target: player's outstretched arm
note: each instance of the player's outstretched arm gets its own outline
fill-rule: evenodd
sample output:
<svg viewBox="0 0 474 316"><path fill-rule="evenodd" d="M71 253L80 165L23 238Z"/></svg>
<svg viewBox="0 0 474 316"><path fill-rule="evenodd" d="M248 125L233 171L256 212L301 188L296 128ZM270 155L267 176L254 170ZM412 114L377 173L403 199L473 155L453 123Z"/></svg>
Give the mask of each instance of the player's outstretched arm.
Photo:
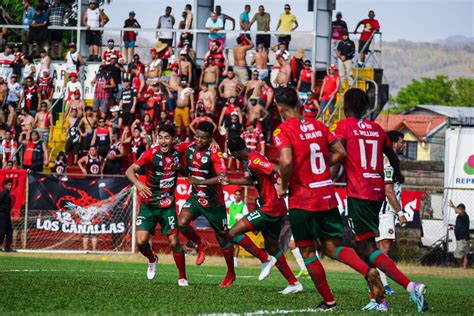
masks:
<svg viewBox="0 0 474 316"><path fill-rule="evenodd" d="M226 179L228 180L227 183L223 183L221 184L228 185L226 184L243 185L252 185L253 183L250 177L242 177L244 178L236 179Z"/></svg>

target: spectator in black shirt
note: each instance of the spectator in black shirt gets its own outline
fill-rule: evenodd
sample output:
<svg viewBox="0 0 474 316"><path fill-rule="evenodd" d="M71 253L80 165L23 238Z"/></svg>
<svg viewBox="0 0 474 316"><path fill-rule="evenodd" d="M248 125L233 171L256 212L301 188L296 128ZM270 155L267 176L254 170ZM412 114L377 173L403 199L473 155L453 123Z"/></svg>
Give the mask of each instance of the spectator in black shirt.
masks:
<svg viewBox="0 0 474 316"><path fill-rule="evenodd" d="M349 39L349 35L346 29L343 34L343 40L338 42L337 49L338 65L339 75L341 79L341 83L344 83L345 80L352 81L352 69L353 65L352 60L354 56L355 52L355 45L353 41Z"/></svg>
<svg viewBox="0 0 474 316"><path fill-rule="evenodd" d="M123 126L130 126L134 119L134 115L135 113L137 100L136 93L132 87L129 79L123 79L123 87L119 104L122 112Z"/></svg>
<svg viewBox="0 0 474 316"><path fill-rule="evenodd" d="M120 100L121 93L122 89L122 73L125 73L125 69L123 65L122 64L118 62L118 57L115 55L111 55L110 58L110 62L105 68L106 71L108 71L116 84L116 88L112 91L111 96L110 96L113 102Z"/></svg>
<svg viewBox="0 0 474 316"><path fill-rule="evenodd" d="M11 252L13 251L11 247L13 233L13 229L11 220L12 200L10 194L12 187L12 179L6 179L3 184L3 191L0 192L0 246L2 246L5 238L5 246L3 251L7 252Z"/></svg>
<svg viewBox="0 0 474 316"><path fill-rule="evenodd" d="M341 12L337 12L335 21L332 21L332 57L332 63L335 63L336 57L336 50L338 46L339 41L343 40L343 34L348 31L348 28L346 23L342 18L342 14Z"/></svg>
<svg viewBox="0 0 474 316"><path fill-rule="evenodd" d="M449 200L449 207L453 208L457 215L455 225L450 225L451 228L454 228L454 230L456 241L456 248L454 254L454 256L458 261L461 266L466 269L468 268L468 259L467 255L469 254L470 231L469 233L470 220L468 215L466 211L465 205L461 203L456 207L453 202Z"/></svg>

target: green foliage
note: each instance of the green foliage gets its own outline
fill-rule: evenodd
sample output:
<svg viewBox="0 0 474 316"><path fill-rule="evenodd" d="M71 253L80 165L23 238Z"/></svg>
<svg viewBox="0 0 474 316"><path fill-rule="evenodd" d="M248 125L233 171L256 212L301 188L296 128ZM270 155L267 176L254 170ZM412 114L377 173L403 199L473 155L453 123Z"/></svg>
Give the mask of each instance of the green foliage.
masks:
<svg viewBox="0 0 474 316"><path fill-rule="evenodd" d="M452 106L465 106L467 107L474 106L474 79L464 78L462 77L457 79L451 80L445 75L438 75L434 78L422 78L419 80L413 80L412 83L406 86L400 90L394 100L397 106L396 110L402 111L421 104L441 105Z"/></svg>
<svg viewBox="0 0 474 316"><path fill-rule="evenodd" d="M321 300L310 279L300 278L305 288L302 293L286 295L278 294L287 284L276 268L266 281L257 281L259 269L236 267L237 279L232 287L220 290L217 285L223 279L226 269L222 266L195 266L192 262L194 258L187 258L187 271L190 284L189 288L180 288L177 284L178 275L175 265L159 264L155 281L146 280L146 258L141 264L120 262L48 259L2 255L0 259L0 290L6 297L0 301L0 315L27 315L34 314L63 315L177 315L209 313L242 313L263 310L271 311L286 310L303 311L317 306ZM467 272L464 278L458 278L447 275L434 276L410 275L420 282L424 282L428 287L427 299L432 312L440 315L455 314L472 314L474 310L474 284L471 273ZM339 313L350 315L368 315L359 310L370 301L366 282L360 274L352 272L327 272L328 280L338 303ZM388 297L391 313L405 315L416 315L416 305L409 301L407 292L394 282L390 281L392 286L400 294ZM309 311L297 315L315 315ZM324 259L324 265L331 259Z"/></svg>

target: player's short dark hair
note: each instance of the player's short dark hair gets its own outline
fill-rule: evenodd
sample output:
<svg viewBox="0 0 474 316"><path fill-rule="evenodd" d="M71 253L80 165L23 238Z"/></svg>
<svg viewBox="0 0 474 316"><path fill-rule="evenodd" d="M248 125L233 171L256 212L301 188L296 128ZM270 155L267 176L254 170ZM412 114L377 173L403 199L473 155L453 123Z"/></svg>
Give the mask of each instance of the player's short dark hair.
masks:
<svg viewBox="0 0 474 316"><path fill-rule="evenodd" d="M276 103L283 104L291 108L296 108L298 105L298 96L296 90L292 88L288 87L280 87L275 90L275 97Z"/></svg>
<svg viewBox="0 0 474 316"><path fill-rule="evenodd" d="M3 184L3 186L7 185L8 184L12 184L13 182L14 181L10 178L7 179L6 178Z"/></svg>
<svg viewBox="0 0 474 316"><path fill-rule="evenodd" d="M352 88L347 91L344 96L344 107L358 118L362 118L362 117L370 106L370 101L368 96L365 92L360 89Z"/></svg>
<svg viewBox="0 0 474 316"><path fill-rule="evenodd" d="M387 132L387 136L388 136L392 143L395 143L399 141L399 140L404 138L404 134L401 132L394 130L392 130Z"/></svg>
<svg viewBox="0 0 474 316"><path fill-rule="evenodd" d="M214 130L214 127L210 122L206 121L202 122L197 126L197 130L208 133L209 135L213 135L212 134Z"/></svg>
<svg viewBox="0 0 474 316"><path fill-rule="evenodd" d="M245 141L239 136L233 136L227 140L227 146L230 152L234 152L241 151L247 148L246 145Z"/></svg>
<svg viewBox="0 0 474 316"><path fill-rule="evenodd" d="M242 190L240 189L238 189L234 191L234 194L238 192L241 194L242 194Z"/></svg>
<svg viewBox="0 0 474 316"><path fill-rule="evenodd" d="M169 134L170 136L175 137L176 133L174 128L173 126L169 124L166 124L158 128L158 135L161 132L165 132Z"/></svg>
<svg viewBox="0 0 474 316"><path fill-rule="evenodd" d="M456 207L463 210L464 212L466 209L465 204L461 203Z"/></svg>

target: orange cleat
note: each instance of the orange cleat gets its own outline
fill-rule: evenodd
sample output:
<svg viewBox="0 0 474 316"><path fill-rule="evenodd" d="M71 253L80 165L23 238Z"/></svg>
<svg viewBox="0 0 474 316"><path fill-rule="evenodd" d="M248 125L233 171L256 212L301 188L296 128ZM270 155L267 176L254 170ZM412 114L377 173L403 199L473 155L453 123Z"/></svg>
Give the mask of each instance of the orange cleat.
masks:
<svg viewBox="0 0 474 316"><path fill-rule="evenodd" d="M236 277L235 273L230 273L228 272L225 277L223 281L220 283L219 288L223 288L228 287L232 285L236 278Z"/></svg>
<svg viewBox="0 0 474 316"><path fill-rule="evenodd" d="M202 265L205 260L205 251L207 247L207 245L205 241L203 240L201 245L198 245L198 254L196 260L196 265Z"/></svg>

